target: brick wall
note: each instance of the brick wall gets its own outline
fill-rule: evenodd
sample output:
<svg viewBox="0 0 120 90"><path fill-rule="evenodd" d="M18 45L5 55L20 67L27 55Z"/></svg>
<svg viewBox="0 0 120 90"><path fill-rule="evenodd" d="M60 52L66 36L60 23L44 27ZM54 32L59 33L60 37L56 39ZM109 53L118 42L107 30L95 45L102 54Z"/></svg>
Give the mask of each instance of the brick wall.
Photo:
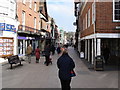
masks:
<svg viewBox="0 0 120 90"><path fill-rule="evenodd" d="M37 12L39 9L39 2L35 2L37 3L37 7L35 8L37 8L35 12L34 9L34 2L32 2L32 8L29 7L29 2L27 2L24 4L21 2L17 2L17 11L18 19L21 25L22 25L22 11L25 11L25 16L26 14L25 19L25 26L28 26L34 28L34 17L36 17L36 29L39 29L39 22L40 18L39 17L39 13Z"/></svg>
<svg viewBox="0 0 120 90"><path fill-rule="evenodd" d="M120 30L116 30L116 26L119 26L120 24L120 22L113 22L113 2L96 2L96 28L95 26L96 30L96 33L120 33ZM92 17L93 19L92 14L92 4L93 4L92 2L88 2L81 13L79 17L80 17L79 20L80 34L81 38L85 36L90 35L94 33L94 25L92 23ZM90 8L90 27L89 27L86 29L83 28L83 20L85 17L86 13L88 13L88 11ZM86 24L86 19L85 22Z"/></svg>
<svg viewBox="0 0 120 90"><path fill-rule="evenodd" d="M81 13L81 15L79 19L79 23L80 29L81 33L80 31L81 35L79 36L83 37L94 33L94 27L92 23L92 2L88 2L85 7ZM87 12L88 14L88 10L90 9L90 27L87 27L87 29L82 28L86 25L83 25L83 21L85 18ZM85 22L86 24L86 19ZM84 30L83 31L83 29L84 29Z"/></svg>
<svg viewBox="0 0 120 90"><path fill-rule="evenodd" d="M96 3L96 32L99 33L120 33L120 30L116 30L115 28L117 28L115 27L120 25L120 22L113 22L113 3L111 2L98 2L100 3Z"/></svg>

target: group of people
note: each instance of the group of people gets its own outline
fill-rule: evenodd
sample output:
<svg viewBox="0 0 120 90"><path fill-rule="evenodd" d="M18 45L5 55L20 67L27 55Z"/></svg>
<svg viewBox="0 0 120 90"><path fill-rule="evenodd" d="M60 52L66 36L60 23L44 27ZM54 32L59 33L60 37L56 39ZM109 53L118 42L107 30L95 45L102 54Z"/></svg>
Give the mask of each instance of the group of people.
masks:
<svg viewBox="0 0 120 90"><path fill-rule="evenodd" d="M27 48L26 53L28 57L28 62L31 63L31 55L33 50L31 44L29 44L29 46ZM40 55L40 50L38 45L35 51L36 61L36 63L39 63Z"/></svg>
<svg viewBox="0 0 120 90"><path fill-rule="evenodd" d="M75 67L75 64L73 60L69 55L67 50L68 50L66 46L65 45L62 47L58 46L57 51L58 54L62 53L60 54L62 55L58 58L57 62L57 66L59 70L58 74L59 80L60 78L61 86L62 90L70 90L71 87L70 86L72 76L71 75L71 70L72 72ZM50 44L47 44L44 50L46 60L45 62L46 66L48 66L50 62L49 62L51 51L54 56L55 50L54 46L50 46ZM27 48L28 62L31 63L31 56L32 50L31 43ZM39 61L40 57L40 50L38 46L36 50L35 49L36 63L40 62Z"/></svg>
<svg viewBox="0 0 120 90"><path fill-rule="evenodd" d="M55 49L59 55L61 52L61 50L62 46L60 45L58 45L57 50L54 45L50 45L49 43L47 44L46 45L44 49L44 53L45 59L46 60L44 64L46 64L47 67L51 61L50 62L51 57L50 59L51 54L54 55L55 53ZM31 55L33 51L31 44L29 44L29 47L28 45L27 50L28 62L31 63ZM36 47L34 54L35 52L36 59L36 63L39 63L40 55L40 50L38 45L37 48Z"/></svg>

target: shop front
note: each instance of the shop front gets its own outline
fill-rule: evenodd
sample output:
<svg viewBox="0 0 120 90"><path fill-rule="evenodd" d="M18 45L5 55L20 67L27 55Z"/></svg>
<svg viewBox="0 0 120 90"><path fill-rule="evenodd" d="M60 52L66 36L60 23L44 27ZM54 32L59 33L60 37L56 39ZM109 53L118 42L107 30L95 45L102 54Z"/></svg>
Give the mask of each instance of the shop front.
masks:
<svg viewBox="0 0 120 90"><path fill-rule="evenodd" d="M106 38L108 39L104 38L102 39L101 40L101 53L103 56L104 52L104 48L107 47L108 48L110 52L109 53L108 64L112 64L113 65L118 64L118 60L120 59L120 45L119 47L120 43L120 39L116 38Z"/></svg>
<svg viewBox="0 0 120 90"><path fill-rule="evenodd" d="M18 55L22 56L26 55L26 51L29 44L31 44L31 45L33 49L33 54L34 52L37 47L38 45L39 47L39 44L40 38L36 37L28 37L22 36L18 36Z"/></svg>
<svg viewBox="0 0 120 90"><path fill-rule="evenodd" d="M16 55L17 53L17 33L16 32L18 28L18 22L16 20L9 18L4 18L4 20L0 20L0 58L5 58L12 55Z"/></svg>

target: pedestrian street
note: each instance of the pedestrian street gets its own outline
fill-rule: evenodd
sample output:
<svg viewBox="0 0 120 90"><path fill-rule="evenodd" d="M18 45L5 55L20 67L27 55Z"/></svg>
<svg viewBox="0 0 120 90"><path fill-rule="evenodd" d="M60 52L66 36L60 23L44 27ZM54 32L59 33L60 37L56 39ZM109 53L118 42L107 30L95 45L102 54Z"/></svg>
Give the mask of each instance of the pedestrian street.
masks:
<svg viewBox="0 0 120 90"><path fill-rule="evenodd" d="M8 64L6 64L2 65L2 88L60 88L60 82L58 76L58 70L57 65L56 63L59 56L57 53L56 54L52 56L52 66L51 64L48 66L44 65L45 58L43 57L45 56L41 56L40 61L41 62L37 63L35 61L35 56L33 56L30 65L27 60L23 61L22 62L23 66L21 66L13 65L13 69L10 69L10 65ZM112 70L107 69L103 71L96 71L92 69L88 69L87 65L85 64L84 60L81 60L78 55L76 51L75 51L73 47L68 47L68 50L69 54L73 59L75 63L75 67L76 77L74 77L72 78L71 87L74 88L118 88L118 73L117 69L110 69Z"/></svg>

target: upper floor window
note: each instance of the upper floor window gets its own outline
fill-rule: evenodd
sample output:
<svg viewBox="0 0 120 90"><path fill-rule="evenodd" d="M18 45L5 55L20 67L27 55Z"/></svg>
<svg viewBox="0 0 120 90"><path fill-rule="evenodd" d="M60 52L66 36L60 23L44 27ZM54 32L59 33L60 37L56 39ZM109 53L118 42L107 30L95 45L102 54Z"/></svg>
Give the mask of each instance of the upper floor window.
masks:
<svg viewBox="0 0 120 90"><path fill-rule="evenodd" d="M34 17L34 29L36 29L36 17Z"/></svg>
<svg viewBox="0 0 120 90"><path fill-rule="evenodd" d="M36 1L34 4L34 11L36 11L37 5Z"/></svg>
<svg viewBox="0 0 120 90"><path fill-rule="evenodd" d="M90 27L90 8L88 11L88 27Z"/></svg>
<svg viewBox="0 0 120 90"><path fill-rule="evenodd" d="M86 12L85 21L86 19L85 24L85 29L89 28L88 27L88 14Z"/></svg>
<svg viewBox="0 0 120 90"><path fill-rule="evenodd" d="M92 25L95 21L95 3L92 3Z"/></svg>
<svg viewBox="0 0 120 90"><path fill-rule="evenodd" d="M29 3L29 7L32 8L32 0L30 0Z"/></svg>
<svg viewBox="0 0 120 90"><path fill-rule="evenodd" d="M22 11L22 25L25 26L25 11ZM25 27L23 27L23 30L25 30Z"/></svg>
<svg viewBox="0 0 120 90"><path fill-rule="evenodd" d="M23 0L24 5L26 1L27 0Z"/></svg>
<svg viewBox="0 0 120 90"><path fill-rule="evenodd" d="M120 0L113 0L113 21L119 21L120 23Z"/></svg>

